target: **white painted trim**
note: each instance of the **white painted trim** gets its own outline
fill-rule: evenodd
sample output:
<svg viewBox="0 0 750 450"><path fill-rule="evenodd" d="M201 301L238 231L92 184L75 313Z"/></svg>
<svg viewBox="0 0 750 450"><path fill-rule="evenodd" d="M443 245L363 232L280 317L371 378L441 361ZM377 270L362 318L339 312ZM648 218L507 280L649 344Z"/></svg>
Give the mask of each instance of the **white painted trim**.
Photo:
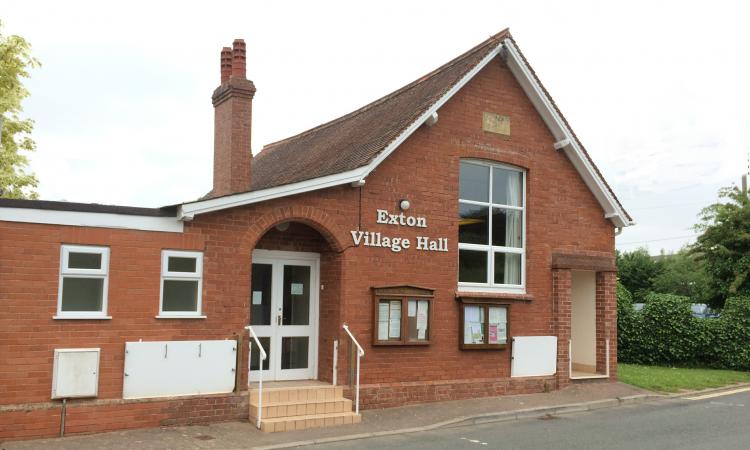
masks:
<svg viewBox="0 0 750 450"><path fill-rule="evenodd" d="M0 207L0 221L61 225L112 228L181 233L184 227L184 223L175 217L165 217L143 216L107 213L70 211L24 208Z"/></svg>
<svg viewBox="0 0 750 450"><path fill-rule="evenodd" d="M154 317L157 319L207 319L207 316L203 315L189 315L185 316L185 315L181 316L177 315L169 315L161 314Z"/></svg>
<svg viewBox="0 0 750 450"><path fill-rule="evenodd" d="M570 140L566 138L556 142L553 145L554 149L559 150L564 148L571 144Z"/></svg>
<svg viewBox="0 0 750 450"><path fill-rule="evenodd" d="M306 252L284 251L276 250L254 249L252 252L253 259L257 258L266 259L296 260L313 261L320 261L320 254L315 252Z"/></svg>
<svg viewBox="0 0 750 450"><path fill-rule="evenodd" d="M262 361L261 369L250 375L250 381L257 381L256 377L262 375L264 380L275 381L297 379L318 379L319 367L318 348L320 317L320 254L313 252L302 252L255 249L252 253L252 264L269 264L273 266L272 285L272 292L283 297L281 284L283 280L283 271L277 271L285 265L301 264L310 266L310 313L311 323L299 327L312 327L308 349L309 355L308 363L313 365L308 369L286 369L287 373L282 375L280 366L281 362L279 350L282 337L291 337L283 334L283 329L274 324L273 313L270 325L252 325L253 329L258 331L258 338L267 338L271 339L269 358L269 371L262 370Z"/></svg>
<svg viewBox="0 0 750 450"><path fill-rule="evenodd" d="M203 253L196 251L162 250L159 305L159 312L156 318L206 318L202 313L202 291L203 269ZM164 291L164 282L168 280L183 281L197 281L198 285L197 288L196 311L163 311ZM196 259L196 268L195 272L172 272L168 271L168 261L170 257L175 257L192 258Z"/></svg>
<svg viewBox="0 0 750 450"><path fill-rule="evenodd" d="M58 284L57 312L53 319L112 319L107 315L108 309L108 285L109 271L110 251L109 247L73 245L68 245L62 244L60 252L59 277ZM62 311L63 287L64 278L103 279L102 288L102 299L100 311ZM101 255L101 264L100 269L74 269L68 268L69 252L78 253L92 253Z"/></svg>
<svg viewBox="0 0 750 450"><path fill-rule="evenodd" d="M52 317L55 320L111 320L113 316L85 316L73 315L67 316L69 315L62 316L56 315Z"/></svg>
<svg viewBox="0 0 750 450"><path fill-rule="evenodd" d="M625 227L635 224L627 216L622 208L615 199L584 153L571 131L566 125L537 81L510 39L505 39L503 43L506 49L508 66L554 136L558 144L562 144L564 140L569 140L569 145L560 145L589 188L595 196L605 211L605 217L613 221L616 227Z"/></svg>
<svg viewBox="0 0 750 450"><path fill-rule="evenodd" d="M510 39L506 39L492 50L456 84L418 118L414 121L390 144L367 165L353 170L282 186L183 204L180 208L178 215L179 220L192 220L195 214L201 214L220 210L350 183L360 183L384 160L436 112L493 59L505 49L506 60L512 72L557 140L564 150L587 185L617 228L633 225L633 221L629 220L623 209L617 202L592 165L553 106L550 99L546 96Z"/></svg>
<svg viewBox="0 0 750 450"><path fill-rule="evenodd" d="M457 92L465 85L483 68L495 57L499 54L502 47L501 43L491 51L455 85L408 127L367 165L353 170L292 184L256 191L238 194L212 199L183 204L177 216L182 220L192 217L196 214L200 214L264 201L344 184L360 182L374 170L398 147L425 122Z"/></svg>
<svg viewBox="0 0 750 450"><path fill-rule="evenodd" d="M365 170L367 165L354 170L286 185L211 199L187 203L180 206L177 216L180 220L189 220L196 215L270 200L303 193L351 183L359 183L366 175Z"/></svg>
<svg viewBox="0 0 750 450"><path fill-rule="evenodd" d="M502 48L502 44L499 44L491 51L455 85L406 129L374 159L367 167L366 175L368 175L415 131L435 112L449 100L461 89L480 71L492 60L499 54Z"/></svg>
<svg viewBox="0 0 750 450"><path fill-rule="evenodd" d="M526 293L526 242L527 228L526 224L527 174L525 169L506 164L489 161L467 158L462 158L460 162L489 168L488 179L488 202L461 199L459 194L459 204L463 203L482 206L489 209L488 221L488 229L491 235L493 216L492 209L496 208L520 212L522 217L522 247L511 247L492 245L491 240L486 244L457 243L459 250L471 250L487 252L487 283L458 282L458 290L495 293ZM521 206L512 206L491 202L493 188L495 168L520 173L522 182ZM521 284L503 284L494 282L495 253L517 254L521 257Z"/></svg>

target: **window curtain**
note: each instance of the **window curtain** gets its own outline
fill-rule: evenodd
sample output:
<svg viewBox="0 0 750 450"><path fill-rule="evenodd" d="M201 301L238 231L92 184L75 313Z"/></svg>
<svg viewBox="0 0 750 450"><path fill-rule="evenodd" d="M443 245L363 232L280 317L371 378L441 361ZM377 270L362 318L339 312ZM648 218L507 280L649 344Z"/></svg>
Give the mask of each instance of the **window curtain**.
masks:
<svg viewBox="0 0 750 450"><path fill-rule="evenodd" d="M520 234L522 217L522 212L515 210L506 210L506 240L505 245L508 247L518 248L522 247L522 238ZM521 255L513 253L506 253L504 265L504 284L521 284L520 264L517 263ZM521 206L521 174L516 173L515 176L507 176L508 205Z"/></svg>

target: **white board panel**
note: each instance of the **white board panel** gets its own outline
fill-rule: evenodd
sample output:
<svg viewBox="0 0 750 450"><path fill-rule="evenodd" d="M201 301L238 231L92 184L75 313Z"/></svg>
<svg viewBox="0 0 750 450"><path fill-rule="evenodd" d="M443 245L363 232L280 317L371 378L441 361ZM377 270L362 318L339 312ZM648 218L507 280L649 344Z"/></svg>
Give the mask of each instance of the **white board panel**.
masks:
<svg viewBox="0 0 750 450"><path fill-rule="evenodd" d="M124 370L123 398L127 399L202 394L225 393L230 392L234 389L236 364L236 340L215 340L213 341L173 341L127 342L126 346Z"/></svg>
<svg viewBox="0 0 750 450"><path fill-rule="evenodd" d="M512 339L512 354L511 377L521 377L544 376L556 374L557 347L557 336L519 336Z"/></svg>
<svg viewBox="0 0 750 450"><path fill-rule="evenodd" d="M52 399L65 398L96 397L98 390L98 379L100 352L100 348L83 348L79 349L54 349Z"/></svg>

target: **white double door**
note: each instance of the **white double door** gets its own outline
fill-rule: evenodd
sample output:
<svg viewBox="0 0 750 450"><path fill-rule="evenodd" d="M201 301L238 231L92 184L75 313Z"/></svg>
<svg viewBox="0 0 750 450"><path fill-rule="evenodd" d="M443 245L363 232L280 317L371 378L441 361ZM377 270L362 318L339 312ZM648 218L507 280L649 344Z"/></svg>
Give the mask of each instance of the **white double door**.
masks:
<svg viewBox="0 0 750 450"><path fill-rule="evenodd" d="M319 288L319 253L309 253L261 250L255 250L253 254L250 304L251 310L251 324L267 354L267 358L263 365L263 380L282 380L315 379L317 375L317 359ZM258 348L251 342L250 357L250 381L257 381L259 377L260 360Z"/></svg>

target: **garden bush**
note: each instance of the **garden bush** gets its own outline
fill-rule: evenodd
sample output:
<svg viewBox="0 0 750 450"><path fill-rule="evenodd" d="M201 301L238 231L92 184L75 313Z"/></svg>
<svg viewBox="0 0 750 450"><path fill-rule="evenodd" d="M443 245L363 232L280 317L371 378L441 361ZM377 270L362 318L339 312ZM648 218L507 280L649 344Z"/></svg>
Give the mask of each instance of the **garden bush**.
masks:
<svg viewBox="0 0 750 450"><path fill-rule="evenodd" d="M750 297L737 297L727 300L726 305L719 319L699 319L692 316L690 307L691 303L687 297L668 294L650 294L646 299L646 305L642 311L637 312L632 309L632 296L622 285L617 286L618 307L618 358L620 362L653 365L702 366L741 370L750 370Z"/></svg>
<svg viewBox="0 0 750 450"><path fill-rule="evenodd" d="M750 370L750 296L738 296L727 300L721 316L717 321L718 325L716 332L714 360L722 368L741 370Z"/></svg>

